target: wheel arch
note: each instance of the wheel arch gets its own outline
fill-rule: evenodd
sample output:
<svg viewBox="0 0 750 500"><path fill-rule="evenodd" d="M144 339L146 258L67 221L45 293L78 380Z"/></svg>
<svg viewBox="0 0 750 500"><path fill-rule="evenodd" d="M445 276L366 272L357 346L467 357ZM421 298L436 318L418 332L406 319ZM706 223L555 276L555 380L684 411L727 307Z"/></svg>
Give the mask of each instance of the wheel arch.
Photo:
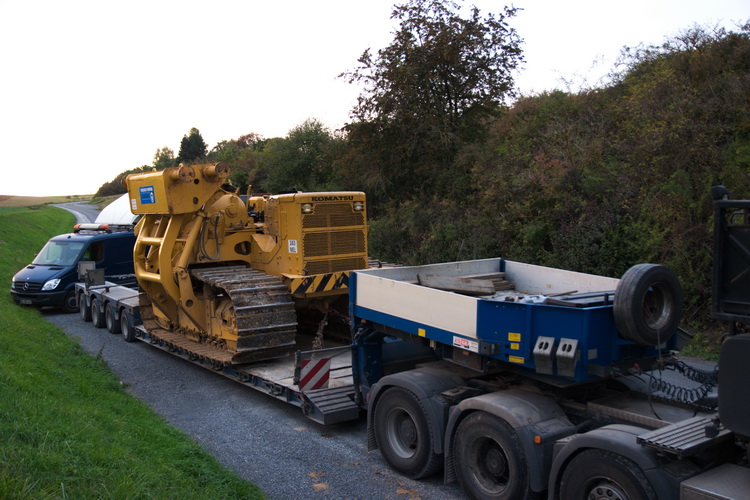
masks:
<svg viewBox="0 0 750 500"><path fill-rule="evenodd" d="M451 408L445 434L445 483L457 480L453 455L455 433L459 425L469 414L480 411L485 412L505 421L519 437L528 469L531 489L536 492L544 491L547 487L547 472L551 463L554 444L556 440L574 433L576 428L569 421L560 407L550 398L537 393L516 389L512 389L482 395L467 399ZM542 438L540 443L535 442L536 437Z"/></svg>
<svg viewBox="0 0 750 500"><path fill-rule="evenodd" d="M661 466L655 451L638 444L636 438L649 430L640 427L620 424L612 424L585 433L573 436L555 456L550 472L548 485L549 493L548 498L559 499L560 482L566 467L575 457L585 450L594 449L606 450L617 454L630 460L642 470L654 490L658 498L666 500L677 499L679 488L675 482L671 481Z"/></svg>
<svg viewBox="0 0 750 500"><path fill-rule="evenodd" d="M443 434L449 406L439 395L446 390L465 384L461 377L434 368L424 367L416 369L389 375L382 378L372 387L368 397L367 428L368 452L377 449L374 426L375 409L381 397L388 388L397 387L404 389L412 393L423 405L426 411L426 415L432 429L434 429L432 447L437 454L443 453Z"/></svg>

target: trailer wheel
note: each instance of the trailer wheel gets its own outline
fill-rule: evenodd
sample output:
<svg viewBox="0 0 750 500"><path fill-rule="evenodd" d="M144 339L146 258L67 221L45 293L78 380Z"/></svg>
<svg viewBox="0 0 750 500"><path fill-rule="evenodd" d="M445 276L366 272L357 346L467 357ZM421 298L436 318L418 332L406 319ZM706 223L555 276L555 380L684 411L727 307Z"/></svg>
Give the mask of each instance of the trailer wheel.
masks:
<svg viewBox="0 0 750 500"><path fill-rule="evenodd" d="M432 433L425 409L413 394L405 389L395 387L386 390L378 400L374 416L374 426L376 441L383 457L393 469L410 478L416 479L428 476L438 471L442 464L442 455L435 453L432 446Z"/></svg>
<svg viewBox="0 0 750 500"><path fill-rule="evenodd" d="M81 320L85 322L89 322L92 320L91 311L90 307L87 305L85 296L81 293L78 300L79 313Z"/></svg>
<svg viewBox="0 0 750 500"><path fill-rule="evenodd" d="M105 325L105 319L100 309L100 301L96 298L92 296L90 309L91 313L91 317L93 325L97 328L103 328Z"/></svg>
<svg viewBox="0 0 750 500"><path fill-rule="evenodd" d="M123 337L126 342L132 342L136 341L136 337L133 322L129 315L128 315L124 310L120 312L120 330Z"/></svg>
<svg viewBox="0 0 750 500"><path fill-rule="evenodd" d="M460 424L456 432L454 446L454 461L457 478L464 491L476 499L496 499L509 500L533 498L525 457L517 435L505 421L485 412L479 411L469 415Z"/></svg>
<svg viewBox="0 0 750 500"><path fill-rule="evenodd" d="M66 294L61 308L64 313L73 313L78 311L78 307L75 292L74 290L69 290Z"/></svg>
<svg viewBox="0 0 750 500"><path fill-rule="evenodd" d="M678 327L682 313L682 292L680 284L674 272L664 266L653 264L637 264L626 271L616 289L613 304L613 315L618 330L625 338L645 346L656 346L669 340Z"/></svg>
<svg viewBox="0 0 750 500"><path fill-rule="evenodd" d="M114 307L110 305L105 307L105 319L106 327L109 333L116 334L120 334L120 322L116 320Z"/></svg>
<svg viewBox="0 0 750 500"><path fill-rule="evenodd" d="M609 451L596 449L589 449L576 456L565 468L560 486L560 498L575 500L656 500L656 494L641 469L632 461L618 454Z"/></svg>

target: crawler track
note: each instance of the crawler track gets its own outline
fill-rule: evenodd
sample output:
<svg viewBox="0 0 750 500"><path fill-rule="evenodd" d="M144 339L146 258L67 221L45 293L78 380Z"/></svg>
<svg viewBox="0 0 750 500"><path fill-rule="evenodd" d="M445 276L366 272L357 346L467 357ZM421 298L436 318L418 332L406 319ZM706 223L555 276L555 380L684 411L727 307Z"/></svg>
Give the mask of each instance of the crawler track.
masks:
<svg viewBox="0 0 750 500"><path fill-rule="evenodd" d="M293 352L295 348L295 335L297 328L297 318L293 301L288 289L278 278L244 266L224 266L192 269L190 273L194 281L205 283L214 295L228 297L231 302L232 317L227 326L237 334L237 351L229 350L209 341L195 342L178 333L165 330L158 325L149 305L141 308L144 325L153 337L198 358L209 361L218 367L230 364L240 364L285 356Z"/></svg>

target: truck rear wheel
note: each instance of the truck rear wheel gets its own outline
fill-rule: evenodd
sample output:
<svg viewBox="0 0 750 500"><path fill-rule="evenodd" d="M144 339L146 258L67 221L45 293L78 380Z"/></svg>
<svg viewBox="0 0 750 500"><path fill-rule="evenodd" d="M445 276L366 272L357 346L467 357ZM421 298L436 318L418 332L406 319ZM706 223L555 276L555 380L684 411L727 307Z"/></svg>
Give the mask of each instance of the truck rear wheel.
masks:
<svg viewBox="0 0 750 500"><path fill-rule="evenodd" d="M678 278L669 268L654 264L638 264L625 271L616 289L613 304L613 315L618 331L627 339L645 346L656 346L669 340L678 327L682 313L682 292Z"/></svg>
<svg viewBox="0 0 750 500"><path fill-rule="evenodd" d="M409 478L416 479L428 476L438 471L442 464L442 456L433 452L432 441L432 431L423 406L411 392L397 386L386 390L378 400L374 416L374 427L377 444L383 457L392 468Z"/></svg>
<svg viewBox="0 0 750 500"><path fill-rule="evenodd" d="M656 494L641 469L632 461L618 454L604 450L590 449L581 453L572 460L565 469L560 486L560 498L575 500L656 500Z"/></svg>
<svg viewBox="0 0 750 500"><path fill-rule="evenodd" d="M133 322L129 315L124 310L120 312L120 330L123 337L126 342L134 342L136 338Z"/></svg>
<svg viewBox="0 0 750 500"><path fill-rule="evenodd" d="M105 325L105 319L100 309L100 301L96 298L92 296L90 309L91 313L91 317L93 325L97 328L103 328Z"/></svg>
<svg viewBox="0 0 750 500"><path fill-rule="evenodd" d="M464 491L476 499L486 499L519 500L532 498L526 462L518 437L508 424L499 418L486 412L479 411L471 414L463 420L456 431L454 447L454 460L457 477Z"/></svg>
<svg viewBox="0 0 750 500"><path fill-rule="evenodd" d="M78 301L79 312L81 320L85 322L89 322L92 320L91 313L91 309L87 303L86 298L83 294L80 294Z"/></svg>
<svg viewBox="0 0 750 500"><path fill-rule="evenodd" d="M113 306L110 305L105 308L105 319L106 327L109 333L116 334L120 334L120 323L116 320L115 315L115 311Z"/></svg>

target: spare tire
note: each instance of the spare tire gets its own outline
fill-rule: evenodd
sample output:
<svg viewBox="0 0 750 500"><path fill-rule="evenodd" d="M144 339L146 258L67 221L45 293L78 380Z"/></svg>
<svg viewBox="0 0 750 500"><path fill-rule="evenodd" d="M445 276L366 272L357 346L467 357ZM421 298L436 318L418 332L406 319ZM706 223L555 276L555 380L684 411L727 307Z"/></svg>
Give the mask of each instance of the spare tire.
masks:
<svg viewBox="0 0 750 500"><path fill-rule="evenodd" d="M644 346L657 346L669 340L676 331L682 316L683 300L682 289L675 273L664 266L653 264L638 264L627 270L623 275L615 291L613 302L614 321L618 330L623 337Z"/></svg>

